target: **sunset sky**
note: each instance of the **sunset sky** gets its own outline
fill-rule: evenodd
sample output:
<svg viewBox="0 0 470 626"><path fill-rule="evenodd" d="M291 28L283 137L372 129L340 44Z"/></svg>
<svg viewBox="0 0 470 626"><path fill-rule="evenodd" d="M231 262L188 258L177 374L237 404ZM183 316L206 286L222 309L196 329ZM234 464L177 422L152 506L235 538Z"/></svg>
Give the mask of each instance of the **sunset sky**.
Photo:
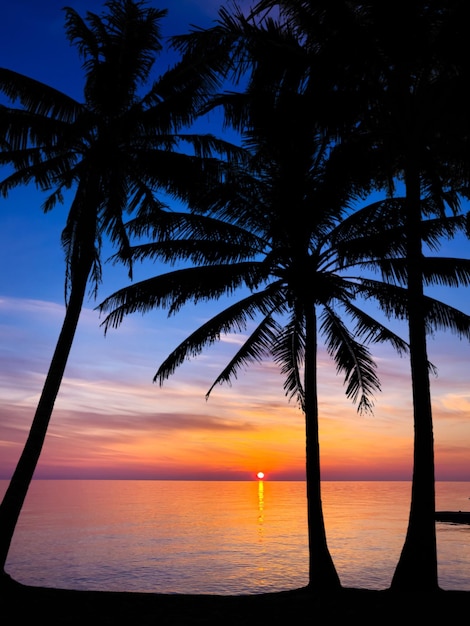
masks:
<svg viewBox="0 0 470 626"><path fill-rule="evenodd" d="M249 369L230 386L216 387L207 402L204 395L241 340L240 336L226 337L221 343L178 370L162 388L151 382L159 363L189 333L217 309L215 303L189 308L168 321L162 312L128 317L122 326L105 336L95 306L112 292L128 283L125 270L107 264L97 301L91 299L86 303L36 475L40 478L109 478L250 480L263 470L267 480L304 479L304 419L296 405L285 398L280 370L269 361ZM58 207L45 216L41 209L41 197L32 189L18 189L7 199L0 199L0 463L0 480L9 478L18 459L30 425L64 315L64 264L60 238L68 206ZM383 390L376 398L374 416L361 416L345 397L341 378L336 378L335 367L322 348L319 353L322 468L324 480L407 480L411 478L413 430L408 361L383 348L374 348ZM100 13L103 5L96 0L58 1L17 0L2 7L0 26L0 64L52 85L81 100L82 75L78 55L65 39L63 6L69 4L83 16L87 9ZM468 345L447 333L429 340L429 358L438 368L438 376L432 379L437 480L470 480L470 374ZM189 23L207 27L216 16L218 1L174 0L153 5L170 10L162 25L167 35L185 32ZM440 291L439 296L470 314L469 291ZM469 256L468 241L449 248L457 256Z"/></svg>

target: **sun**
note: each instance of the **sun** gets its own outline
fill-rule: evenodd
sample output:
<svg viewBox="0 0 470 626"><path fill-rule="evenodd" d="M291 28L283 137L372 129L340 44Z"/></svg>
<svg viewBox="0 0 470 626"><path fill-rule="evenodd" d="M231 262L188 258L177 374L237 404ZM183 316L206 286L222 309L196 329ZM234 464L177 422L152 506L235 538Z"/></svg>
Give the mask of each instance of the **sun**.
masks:
<svg viewBox="0 0 470 626"><path fill-rule="evenodd" d="M257 477L260 481L261 480L263 479L265 475L264 473L260 471L260 472L257 473Z"/></svg>

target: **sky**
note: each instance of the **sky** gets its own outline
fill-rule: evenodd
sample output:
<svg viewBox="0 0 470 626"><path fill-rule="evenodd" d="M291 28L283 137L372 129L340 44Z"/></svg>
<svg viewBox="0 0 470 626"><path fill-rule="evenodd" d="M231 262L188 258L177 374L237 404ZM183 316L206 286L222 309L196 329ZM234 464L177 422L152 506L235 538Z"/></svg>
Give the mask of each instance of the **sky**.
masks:
<svg viewBox="0 0 470 626"><path fill-rule="evenodd" d="M217 386L207 401L204 395L243 337L229 336L196 359L183 365L161 388L151 380L165 356L194 329L218 309L216 303L189 307L170 320L161 312L129 316L119 328L104 334L96 307L106 296L129 283L125 270L107 263L97 300L87 299L35 476L41 478L251 480L262 470L266 480L305 480L305 421L297 405L285 398L282 377L277 367L268 360L240 374L231 386ZM41 195L32 188L16 190L0 202L0 479L10 478L27 435L64 315L64 262L59 238L67 212L67 203L44 215L41 209ZM322 347L319 351L320 442L323 480L410 480L412 471L413 429L409 363L385 347L373 349L382 386L372 417L360 415L345 396L342 380L336 376L335 366ZM3 4L0 25L0 65L25 74L81 99L82 74L78 55L65 39L63 6L68 4L83 15L86 10L101 12L103 4L97 0L46 1L20 0ZM432 378L436 467L436 480L470 480L470 376L468 344L451 335L439 334L429 340L429 358L438 367L438 376ZM208 27L216 17L219 0L170 0L153 5L170 11L163 25L165 34L186 32L189 24ZM470 314L468 290L439 290L439 296ZM454 256L469 256L468 241L448 247ZM144 269L136 272L136 280L144 277ZM406 327L399 330L406 339Z"/></svg>

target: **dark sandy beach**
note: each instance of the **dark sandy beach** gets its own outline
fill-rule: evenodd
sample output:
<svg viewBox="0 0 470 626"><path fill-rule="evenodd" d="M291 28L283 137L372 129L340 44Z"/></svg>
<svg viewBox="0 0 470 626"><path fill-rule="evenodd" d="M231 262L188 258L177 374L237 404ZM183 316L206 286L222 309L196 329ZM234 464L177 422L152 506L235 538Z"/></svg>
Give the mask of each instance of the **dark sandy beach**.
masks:
<svg viewBox="0 0 470 626"><path fill-rule="evenodd" d="M354 589L344 589L335 593L310 593L305 590L299 590L269 594L234 596L195 595L77 591L25 586L13 582L1 588L1 624L5 626L31 622L49 626L103 626L118 625L141 626L238 625L255 626L278 624L297 626L316 624L340 625L355 624L384 624L422 622L432 616L432 623L461 623L468 620L470 608L470 591L441 591L434 593L392 593L388 591L373 591Z"/></svg>

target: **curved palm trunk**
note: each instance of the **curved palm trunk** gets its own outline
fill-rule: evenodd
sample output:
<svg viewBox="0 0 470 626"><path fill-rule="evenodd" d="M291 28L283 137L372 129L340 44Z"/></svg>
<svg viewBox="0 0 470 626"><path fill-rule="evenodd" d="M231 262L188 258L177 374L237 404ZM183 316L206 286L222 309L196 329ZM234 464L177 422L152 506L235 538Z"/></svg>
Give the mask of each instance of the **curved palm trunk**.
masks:
<svg viewBox="0 0 470 626"><path fill-rule="evenodd" d="M391 584L391 589L432 591L438 589L437 555L435 517L435 484L433 426L423 295L423 283L421 265L422 245L420 233L421 212L420 207L420 188L419 175L413 165L407 172L406 185L407 208L408 274L408 308L410 355L414 420L414 454L410 513L406 538Z"/></svg>
<svg viewBox="0 0 470 626"><path fill-rule="evenodd" d="M308 526L309 560L309 589L315 590L322 589L333 590L341 588L341 584L328 548L322 507L319 435L319 425L317 379L317 337L315 312L313 306L306 309L305 370L305 402L304 406L306 429L306 478Z"/></svg>
<svg viewBox="0 0 470 626"><path fill-rule="evenodd" d="M56 346L27 440L0 507L0 560L1 570L0 577L7 578L5 571L5 566L10 546L20 513L36 468L44 442L54 405L61 383L75 334L85 295L88 273L84 272L82 276L74 281L60 334Z"/></svg>

